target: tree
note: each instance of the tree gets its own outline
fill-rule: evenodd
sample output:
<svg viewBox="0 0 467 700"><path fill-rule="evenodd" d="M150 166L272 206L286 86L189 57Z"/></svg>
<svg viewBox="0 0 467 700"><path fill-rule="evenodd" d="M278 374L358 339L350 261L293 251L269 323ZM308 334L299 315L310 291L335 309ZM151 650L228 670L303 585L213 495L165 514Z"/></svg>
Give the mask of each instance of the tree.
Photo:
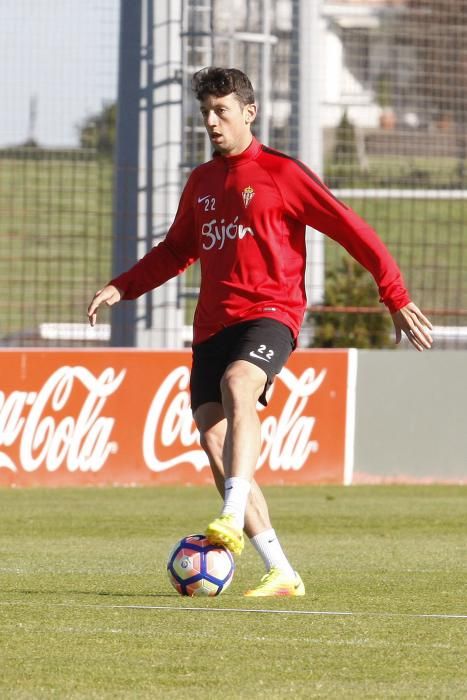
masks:
<svg viewBox="0 0 467 700"><path fill-rule="evenodd" d="M114 149L116 136L116 104L112 103L104 106L101 112L91 116L86 119L80 128L80 143L81 147L95 149L101 156L112 157Z"/></svg>
<svg viewBox="0 0 467 700"><path fill-rule="evenodd" d="M334 151L334 163L354 166L358 160L356 142L355 129L347 114L347 110L345 110L336 131Z"/></svg>
<svg viewBox="0 0 467 700"><path fill-rule="evenodd" d="M375 307L375 313L352 313L340 311L325 311L313 312L308 320L312 323L314 328L313 347L329 348L344 347L354 347L363 349L392 347L393 343L391 335L392 323L389 315L378 308L378 299L374 282L365 270L349 257L343 257L339 266L329 272L326 279L324 305L331 307Z"/></svg>

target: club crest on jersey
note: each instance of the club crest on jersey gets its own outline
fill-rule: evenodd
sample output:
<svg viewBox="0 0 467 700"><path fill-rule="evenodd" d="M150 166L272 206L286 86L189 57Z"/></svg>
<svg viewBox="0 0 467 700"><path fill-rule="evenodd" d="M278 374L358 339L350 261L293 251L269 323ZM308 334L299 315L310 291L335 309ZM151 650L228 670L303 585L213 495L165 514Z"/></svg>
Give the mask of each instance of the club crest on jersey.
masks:
<svg viewBox="0 0 467 700"><path fill-rule="evenodd" d="M251 202L255 194L254 189L250 186L246 186L242 192L243 203L244 203L245 208L247 208Z"/></svg>

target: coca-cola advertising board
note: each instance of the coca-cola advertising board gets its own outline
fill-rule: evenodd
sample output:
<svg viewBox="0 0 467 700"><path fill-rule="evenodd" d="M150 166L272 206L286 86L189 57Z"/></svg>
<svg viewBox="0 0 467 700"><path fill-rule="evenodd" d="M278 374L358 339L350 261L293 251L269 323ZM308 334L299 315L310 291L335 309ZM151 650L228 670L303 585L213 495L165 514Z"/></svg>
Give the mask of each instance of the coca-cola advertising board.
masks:
<svg viewBox="0 0 467 700"><path fill-rule="evenodd" d="M207 457L201 448L190 410L189 382L191 351L99 350L36 350L0 350L0 485L38 486L125 484L211 483ZM295 352L276 380L266 408L258 406L261 423L261 450L256 477L260 483L349 483L351 479L354 399L354 366L352 351L304 351Z"/></svg>

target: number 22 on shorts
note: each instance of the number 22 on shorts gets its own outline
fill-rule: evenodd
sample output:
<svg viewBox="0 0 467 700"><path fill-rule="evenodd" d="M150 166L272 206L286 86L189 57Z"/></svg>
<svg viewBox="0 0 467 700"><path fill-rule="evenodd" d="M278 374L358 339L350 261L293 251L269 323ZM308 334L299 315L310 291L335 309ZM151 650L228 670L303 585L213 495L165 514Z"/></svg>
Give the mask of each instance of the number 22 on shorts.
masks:
<svg viewBox="0 0 467 700"><path fill-rule="evenodd" d="M254 358L262 360L269 363L274 355L274 350L268 349L266 345L263 344L258 347L256 351L250 351L249 355Z"/></svg>

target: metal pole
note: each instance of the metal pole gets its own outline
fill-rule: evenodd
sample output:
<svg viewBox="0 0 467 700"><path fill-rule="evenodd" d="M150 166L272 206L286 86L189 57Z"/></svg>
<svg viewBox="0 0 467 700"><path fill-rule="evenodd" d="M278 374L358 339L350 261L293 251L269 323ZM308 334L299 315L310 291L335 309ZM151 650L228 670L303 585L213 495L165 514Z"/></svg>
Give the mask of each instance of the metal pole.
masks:
<svg viewBox="0 0 467 700"><path fill-rule="evenodd" d="M145 29L145 45L144 49L146 64L146 83L144 90L146 96L145 105L145 180L145 243L147 252L153 247L153 223L154 219L153 202L154 186L153 167L154 121L153 79L154 65L154 43L153 39L154 25L153 1L148 1L147 6L147 17ZM145 305L144 323L146 329L152 328L153 324L152 294L147 294L144 301Z"/></svg>
<svg viewBox="0 0 467 700"><path fill-rule="evenodd" d="M141 20L142 5L141 0L120 0L120 24L117 127L115 158L113 244L113 276L123 272L137 260L138 185L139 103ZM135 346L135 305L131 303L122 303L112 308L111 346Z"/></svg>
<svg viewBox="0 0 467 700"><path fill-rule="evenodd" d="M299 11L300 76L299 157L318 174L322 176L323 164L322 124L321 116L323 60L322 38L325 30L322 12L322 0L300 0ZM320 233L307 227L307 257L308 261L305 281L308 304L322 303L324 296L325 263L324 258L324 236ZM307 330L305 326L300 340L304 346L308 344Z"/></svg>
<svg viewBox="0 0 467 700"><path fill-rule="evenodd" d="M322 94L321 90L324 68L322 42L324 27L322 12L322 0L300 0L299 16L300 28L299 34L300 50L300 120L301 156L316 173L321 175L323 169L321 112Z"/></svg>
<svg viewBox="0 0 467 700"><path fill-rule="evenodd" d="M263 0L263 24L262 29L264 37L264 41L262 47L262 64L261 77L262 85L261 92L262 102L260 112L260 126L261 140L264 144L268 144L269 140L269 129L271 101L271 40L271 0Z"/></svg>
<svg viewBox="0 0 467 700"><path fill-rule="evenodd" d="M153 31L154 63L148 66L146 78L148 94L152 96L153 103L151 107L154 123L149 130L144 129L140 141L145 150L146 160L144 171L151 169L150 179L152 191L148 196L153 196L152 209L152 244L157 243L165 237L176 213L179 201L181 180L180 169L182 150L182 39L181 35L182 19L182 0L172 0L164 2L157 0L145 0L152 8L147 14L148 32ZM184 314L178 299L178 279L174 278L152 291L151 295L153 325L149 327L147 323L137 323L137 342L139 347L146 346L171 348L182 347ZM141 308L147 319L147 306L143 309L140 303L137 308ZM146 251L148 228L144 233ZM140 211L147 215L142 201ZM149 182L147 172L145 181L142 176L141 181Z"/></svg>

